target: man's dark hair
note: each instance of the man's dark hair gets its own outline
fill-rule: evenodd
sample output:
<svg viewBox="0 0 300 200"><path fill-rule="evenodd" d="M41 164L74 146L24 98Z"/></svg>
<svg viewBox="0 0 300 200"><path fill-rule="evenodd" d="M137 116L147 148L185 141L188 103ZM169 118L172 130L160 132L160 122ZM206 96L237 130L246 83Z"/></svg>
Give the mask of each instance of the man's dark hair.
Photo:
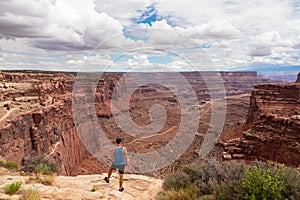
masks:
<svg viewBox="0 0 300 200"><path fill-rule="evenodd" d="M117 138L116 141L117 144L120 144L122 140L121 138Z"/></svg>

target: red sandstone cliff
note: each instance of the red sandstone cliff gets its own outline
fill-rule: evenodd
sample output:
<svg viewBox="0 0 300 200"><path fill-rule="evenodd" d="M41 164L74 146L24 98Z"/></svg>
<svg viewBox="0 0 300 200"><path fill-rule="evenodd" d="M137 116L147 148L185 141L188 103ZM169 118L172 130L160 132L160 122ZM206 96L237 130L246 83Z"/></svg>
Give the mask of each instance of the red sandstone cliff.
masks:
<svg viewBox="0 0 300 200"><path fill-rule="evenodd" d="M271 160L296 166L300 165L300 87L299 80L296 81L299 83L284 84L280 85L276 84L260 85L254 87L250 99L250 106L247 118L247 124L250 128L244 132L241 138L231 140L224 144L225 150L224 158L229 158L231 157L251 159Z"/></svg>
<svg viewBox="0 0 300 200"><path fill-rule="evenodd" d="M0 126L0 155L8 160L14 160L21 165L24 158L36 155L43 154L49 159L56 160L60 166L61 174L66 175L75 175L82 174L99 173L104 171L105 167L95 160L87 150L78 136L76 128L73 122L72 105L72 88L75 77L62 74L28 73L0 73L0 78L2 82L0 86L1 119ZM101 90L96 92L96 101L103 102L111 95L108 88L110 84L103 83L101 87L107 92L105 93ZM10 110L6 110L3 105L10 104ZM7 115L3 115L6 111Z"/></svg>
<svg viewBox="0 0 300 200"><path fill-rule="evenodd" d="M19 163L26 157L40 154L44 154L47 158L56 160L60 165L61 173L65 175L72 175L88 173L98 173L103 167L93 161L92 157L85 148L78 136L72 119L71 106L71 101L67 100L65 102L46 107L42 109L19 116L7 126L1 129L1 133L0 137L1 141L1 145L0 154L7 159L13 160ZM87 165L91 165L90 167L86 168Z"/></svg>

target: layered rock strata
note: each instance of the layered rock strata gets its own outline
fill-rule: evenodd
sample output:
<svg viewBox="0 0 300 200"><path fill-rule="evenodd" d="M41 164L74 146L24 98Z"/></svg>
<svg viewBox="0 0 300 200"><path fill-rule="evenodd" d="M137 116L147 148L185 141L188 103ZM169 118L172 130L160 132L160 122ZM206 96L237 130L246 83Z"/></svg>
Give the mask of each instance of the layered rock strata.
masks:
<svg viewBox="0 0 300 200"><path fill-rule="evenodd" d="M266 160L270 160L296 166L300 165L300 85L297 80L297 83L283 84L272 84L255 86L250 97L250 107L247 117L246 126L249 127L243 134L241 138L234 139L224 142L225 151L223 156L225 159L238 158Z"/></svg>
<svg viewBox="0 0 300 200"><path fill-rule="evenodd" d="M126 107L123 111L129 111L130 115L137 124L145 125L151 122L148 108L154 103L160 103L167 106L168 117L167 122L163 130L167 134L151 138L149 143L142 142L138 147L139 139L133 137L121 130L118 124L114 124L114 119L110 107L111 100L121 99L127 92L131 88L130 82L135 80L137 74L122 80L123 73L105 73L95 84L90 83L96 78L91 74L82 75L76 78L74 73L32 72L0 72L0 79L0 151L0 155L8 160L13 160L21 164L25 158L44 153L48 159L56 160L59 164L63 175L71 175L97 173L105 171L106 166L100 163L91 155L83 144L78 134L74 120L72 106L74 102L74 86L75 80L79 89L79 93L75 94L77 100L81 103L77 111L84 111L87 106L94 106L99 123L107 131L106 135L113 141L115 137L120 135L129 141L128 146L132 151L139 152L151 151L166 144L169 139L176 132L168 133L176 129L180 119L179 107L176 98L169 88L159 85L150 85L140 86L131 97L130 107ZM182 72L183 76L194 89L200 103L206 106L210 99L210 92L219 92L220 88L207 88L206 82L213 82L223 78L227 95L248 94L254 84L261 83L267 83L268 80L259 78L255 72ZM172 73L152 73L150 77L155 76L159 79L163 79L176 87L183 79L175 79ZM206 114L209 123L209 106L202 115ZM90 117L82 112L83 120L88 120ZM138 76L144 78L145 74L139 72ZM138 141L131 146L130 141ZM193 152L189 157L196 157ZM196 147L202 141L197 141ZM198 110L202 107L195 105ZM144 143L148 148L143 147ZM144 100L145 104L140 100ZM190 162L185 158L181 158Z"/></svg>

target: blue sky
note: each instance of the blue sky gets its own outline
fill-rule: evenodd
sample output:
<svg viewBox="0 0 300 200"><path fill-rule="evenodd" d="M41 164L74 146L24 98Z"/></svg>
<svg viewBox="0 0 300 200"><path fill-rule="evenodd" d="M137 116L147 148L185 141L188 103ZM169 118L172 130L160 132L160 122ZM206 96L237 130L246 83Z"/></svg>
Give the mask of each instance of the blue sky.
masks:
<svg viewBox="0 0 300 200"><path fill-rule="evenodd" d="M80 71L128 71L132 70L147 71L178 71L201 70L257 70L262 74L271 72L288 75L295 74L300 71L300 0L267 0L263 1L253 0L248 1L238 0L191 0L179 1L163 0L159 1L151 0L114 1L102 0L48 0L43 1L31 0L0 1L0 69L30 69Z"/></svg>

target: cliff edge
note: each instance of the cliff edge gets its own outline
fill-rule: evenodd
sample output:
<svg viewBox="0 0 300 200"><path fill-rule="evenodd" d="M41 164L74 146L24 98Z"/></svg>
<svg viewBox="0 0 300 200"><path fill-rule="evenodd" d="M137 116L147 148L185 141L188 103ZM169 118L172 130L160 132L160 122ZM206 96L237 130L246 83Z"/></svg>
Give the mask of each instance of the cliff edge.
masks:
<svg viewBox="0 0 300 200"><path fill-rule="evenodd" d="M6 199L15 200L19 199L26 190L34 188L41 194L42 199L48 200L52 199L59 200L92 200L96 199L107 200L149 200L156 199L157 194L162 190L162 180L139 175L126 174L124 177L124 186L125 190L122 192L118 192L118 174L115 173L111 178L109 185L103 180L106 174L90 175L82 175L73 177L63 176L57 176L52 186L45 185L38 183L26 183L29 177L13 175L0 175L0 186L2 189L5 185L20 181L23 183L19 192L13 195L8 195L3 193L3 190L0 191L0 199ZM93 192L91 190L93 186L97 186L97 190Z"/></svg>

